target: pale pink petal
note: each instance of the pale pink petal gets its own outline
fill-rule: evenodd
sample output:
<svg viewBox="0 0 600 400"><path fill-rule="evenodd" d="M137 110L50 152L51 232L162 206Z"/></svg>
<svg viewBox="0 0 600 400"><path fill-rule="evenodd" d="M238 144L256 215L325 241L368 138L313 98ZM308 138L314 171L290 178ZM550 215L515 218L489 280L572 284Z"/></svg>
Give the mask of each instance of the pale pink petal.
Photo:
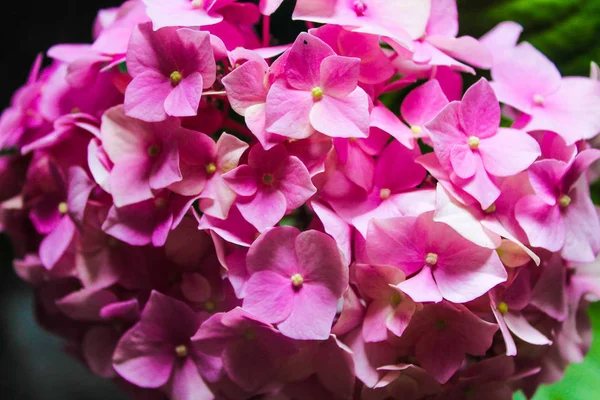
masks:
<svg viewBox="0 0 600 400"><path fill-rule="evenodd" d="M553 343L545 336L531 325L523 315L522 313L512 312L509 311L504 317L507 325L515 335L525 342L537 345L549 345Z"/></svg>
<svg viewBox="0 0 600 400"><path fill-rule="evenodd" d="M416 302L433 302L437 303L443 300L442 294L439 289L433 276L431 268L427 267L423 267L419 273L409 279L398 284L397 288L411 297L412 300Z"/></svg>
<svg viewBox="0 0 600 400"><path fill-rule="evenodd" d="M340 99L324 95L322 99L314 104L310 113L310 122L316 130L328 136L348 138L352 137L359 138L366 138L369 134L369 97L362 88L358 87L345 98Z"/></svg>
<svg viewBox="0 0 600 400"><path fill-rule="evenodd" d="M167 114L174 117L187 117L196 115L199 106L203 88L203 80L202 75L198 72L194 72L194 73L186 77L175 87L169 93L164 102L164 108Z"/></svg>
<svg viewBox="0 0 600 400"><path fill-rule="evenodd" d="M450 160L453 170L457 176L463 179L467 179L473 177L475 174L477 166L476 160L476 156L473 152L465 143L461 145L455 145L451 148L450 153Z"/></svg>
<svg viewBox="0 0 600 400"><path fill-rule="evenodd" d="M493 61L492 53L481 43L475 38L468 36L463 36L458 38L442 35L430 35L425 39L431 44L453 57L463 61L478 68L488 69L492 67Z"/></svg>
<svg viewBox="0 0 600 400"><path fill-rule="evenodd" d="M304 164L295 156L290 156L283 169L278 172L278 176L280 174L284 177L280 182L279 189L285 197L287 202L287 210L293 210L300 207L311 197L317 192L316 187L312 184L310 175Z"/></svg>
<svg viewBox="0 0 600 400"><path fill-rule="evenodd" d="M563 213L564 217L564 223L566 230L565 234L566 240L561 253L564 259L574 262L587 263L593 262L600 251L600 236L596 233L600 231L600 222L596 208L591 200L586 179L581 179L569 193L571 200L571 204L567 207Z"/></svg>
<svg viewBox="0 0 600 400"><path fill-rule="evenodd" d="M249 61L234 70L223 78L222 82L225 87L232 108L240 115L246 115L248 108L254 105L265 103L267 96L267 89L264 83L265 78L268 71L268 66L265 61Z"/></svg>
<svg viewBox="0 0 600 400"><path fill-rule="evenodd" d="M311 110L314 104L314 100L310 91L301 91L290 88L283 79L278 79L271 87L267 96L266 113L266 131L297 139L307 138L315 132L310 121Z"/></svg>
<svg viewBox="0 0 600 400"><path fill-rule="evenodd" d="M366 342L379 342L387 340L388 332L386 324L387 319L393 314L393 309L388 298L387 300L378 300L371 302L368 306L366 314L365 313L362 329L362 333L363 337Z"/></svg>
<svg viewBox="0 0 600 400"><path fill-rule="evenodd" d="M541 154L540 148L536 140L524 132L519 130L504 128L500 128L495 135L481 140L478 148L485 168L492 175L501 177L514 175L528 168Z"/></svg>

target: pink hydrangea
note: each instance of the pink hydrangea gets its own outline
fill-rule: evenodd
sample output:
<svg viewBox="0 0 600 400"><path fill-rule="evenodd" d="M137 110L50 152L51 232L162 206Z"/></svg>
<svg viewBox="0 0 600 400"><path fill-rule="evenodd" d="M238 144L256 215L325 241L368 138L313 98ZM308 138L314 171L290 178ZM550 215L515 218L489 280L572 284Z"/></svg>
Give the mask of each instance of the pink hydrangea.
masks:
<svg viewBox="0 0 600 400"><path fill-rule="evenodd" d="M58 44L49 50L49 64L37 57L28 78L0 117L0 232L12 238L15 273L35 289L36 316L44 328L64 338L68 351L99 377L114 380L136 399L353 399L357 400L508 399L519 389L530 399L540 385L560 380L569 364L582 361L590 347L592 329L586 314L590 302L600 300L600 217L592 198L599 175L600 91L598 66L593 64L589 76L562 78L554 64L528 43L518 44L522 26L504 21L480 39L458 35L458 4L455 0L300 0L288 4L280 0L127 0L119 7L100 11L93 26L93 44ZM494 81L463 79L463 74L481 72L471 67L490 69ZM293 40L281 35L280 26L288 27L301 32ZM292 6L295 25L285 20Z"/></svg>

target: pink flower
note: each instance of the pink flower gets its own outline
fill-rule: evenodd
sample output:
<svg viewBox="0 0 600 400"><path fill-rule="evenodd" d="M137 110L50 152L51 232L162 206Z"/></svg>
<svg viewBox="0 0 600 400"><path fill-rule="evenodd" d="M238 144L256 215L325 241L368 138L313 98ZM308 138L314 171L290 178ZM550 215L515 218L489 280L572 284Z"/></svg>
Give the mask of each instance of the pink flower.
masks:
<svg viewBox="0 0 600 400"><path fill-rule="evenodd" d="M180 127L177 120L172 119L159 123L151 124L125 116L122 106L117 106L107 111L102 120L101 132L103 149L114 164L110 174L110 189L114 202L118 208L154 198L153 190L159 190L183 179L179 167L179 152L176 139L179 134L183 134L187 131Z"/></svg>
<svg viewBox="0 0 600 400"><path fill-rule="evenodd" d="M395 267L387 266L373 266L361 264L355 264L355 270L357 285L362 297L369 301L362 328L363 337L366 342L374 342L388 340L388 331L397 336L401 336L409 325L412 316L418 307L412 299L404 294L397 287L405 278L404 273Z"/></svg>
<svg viewBox="0 0 600 400"><path fill-rule="evenodd" d="M388 133L398 140L402 144L410 149L414 148L417 140L421 138L428 139L428 132L424 125L430 121L448 104L448 100L437 80L430 80L412 91L406 96L402 104L400 111L403 120L409 125L408 127L393 113L383 105L378 105L374 107L371 115L371 125Z"/></svg>
<svg viewBox="0 0 600 400"><path fill-rule="evenodd" d="M424 34L428 19L430 14L431 0L325 0L317 2L309 0L298 0L294 11L293 18L327 24L334 24L351 27L355 30L361 32L387 36L392 38L400 43L409 43L411 39L417 39Z"/></svg>
<svg viewBox="0 0 600 400"><path fill-rule="evenodd" d="M226 313L220 313L213 316L202 324L192 339L193 348L211 356L222 358L224 371L230 379L246 391L251 392L261 388L271 381L286 357L294 353L295 347L292 341L282 335L270 325L253 315L238 307Z"/></svg>
<svg viewBox="0 0 600 400"><path fill-rule="evenodd" d="M356 57L361 59L360 68L359 81L368 84L376 84L384 82L391 78L394 74L394 69L390 60L383 51L380 45L380 41L378 36L358 33L349 31L340 26L334 25L324 25L318 28L309 30L310 34L317 37L322 40L327 44L339 55L349 57Z"/></svg>
<svg viewBox="0 0 600 400"><path fill-rule="evenodd" d="M141 246L152 244L157 247L164 246L170 231L177 227L196 199L192 197L185 197L166 191L157 194L155 198L122 207L112 206L102 226L104 232L120 240L135 246Z"/></svg>
<svg viewBox="0 0 600 400"><path fill-rule="evenodd" d="M529 179L536 194L523 197L515 206L515 217L525 232L532 246L541 247L554 252L559 251L565 259L576 262L593 262L600 251L600 242L597 235L592 233L600 229L600 222L595 208L589 196L588 184L584 174L588 167L600 158L600 151L592 149L582 151L569 163L552 159L541 160L533 164L529 170Z"/></svg>
<svg viewBox="0 0 600 400"><path fill-rule="evenodd" d="M230 209L235 200L236 195L223 180L222 176L238 166L241 157L248 147L248 145L235 137L226 133L221 134L216 144L209 136L202 133L193 131L187 131L178 137L180 153L180 169L182 173L182 180L169 185L170 190L183 196L200 197L199 209L204 213L217 218L226 219Z"/></svg>
<svg viewBox="0 0 600 400"><path fill-rule="evenodd" d="M383 220L375 220L371 222L367 236L367 252L372 263L397 267L404 272L408 279L398 285L399 289L410 296L414 301L423 302L431 301L440 302L443 298L456 303L463 303L473 300L507 279L507 273L498 256L494 250L478 246L465 239L447 225L433 221L433 212L428 212L416 217L400 217Z"/></svg>
<svg viewBox="0 0 600 400"><path fill-rule="evenodd" d="M244 299L243 308L268 322L275 323L283 334L294 339L326 340L331 330L331 324L336 313L337 302L348 286L348 270L333 239L325 234L314 231L299 232L295 227L278 227L264 233L252 245L247 257L247 266L250 276Z"/></svg>
<svg viewBox="0 0 600 400"><path fill-rule="evenodd" d="M499 196L500 192L493 177L501 177L514 175L530 166L541 153L538 143L531 137L522 131L506 128L498 128L500 121L500 107L493 90L484 78L466 92L461 102L453 102L448 105L430 122L426 125L436 153L441 165L450 175L452 182L476 198L486 210Z"/></svg>
<svg viewBox="0 0 600 400"><path fill-rule="evenodd" d="M289 51L284 69L284 74L275 81L269 91L266 104L266 131L297 139L309 137L316 130L328 136L337 137L368 137L370 100L364 90L357 85L360 72L360 59L336 55L328 45L318 38L307 33L301 33Z"/></svg>
<svg viewBox="0 0 600 400"><path fill-rule="evenodd" d="M269 66L264 59L257 54L249 51L242 52L235 49L232 55L248 58L246 62L236 68L222 79L223 86L224 86L232 109L240 115L244 116L246 124L250 130L263 146L267 150L283 140L282 136L280 141L272 135L268 133L265 128L265 111L268 93L270 86Z"/></svg>
<svg viewBox="0 0 600 400"><path fill-rule="evenodd" d="M571 77L561 78L560 72L552 62L530 44L525 42L517 46L492 69L493 87L500 101L517 109L529 115L531 119L524 129L528 131L547 130L554 131L564 138L568 145L583 139L589 139L597 135L600 131L600 116L595 111L600 100L600 82L588 78L578 77Z"/></svg>
<svg viewBox="0 0 600 400"><path fill-rule="evenodd" d="M133 32L127 52L127 68L134 80L127 86L125 97L125 112L129 116L150 122L163 121L169 116L183 117L196 115L203 89L213 85L216 75L216 66L210 39L210 34L185 28L179 29L167 28L154 32L149 23L139 25Z"/></svg>
<svg viewBox="0 0 600 400"><path fill-rule="evenodd" d="M512 275L510 284L503 287L501 285L489 292L490 306L502 333L506 346L506 355L513 356L517 354L517 349L514 338L512 337L511 332L520 339L528 343L539 345L549 345L553 343L532 325L526 317L526 313L521 311L531 302L531 291L530 272L526 269L519 269Z"/></svg>
<svg viewBox="0 0 600 400"><path fill-rule="evenodd" d="M464 306L451 304L447 302L425 305L422 311L416 313L410 325L402 339L414 344L416 357L422 367L441 383L446 383L462 365L466 354L483 356L491 346L493 337L499 326L481 320Z"/></svg>
<svg viewBox="0 0 600 400"><path fill-rule="evenodd" d="M304 165L297 157L289 156L283 145L279 145L266 152L259 144L252 147L248 159L248 165L243 165L229 172L223 176L224 180L239 197L237 203L238 207L245 219L261 231L273 226L288 212L301 206L317 191L311 182L309 173Z"/></svg>
<svg viewBox="0 0 600 400"><path fill-rule="evenodd" d="M113 355L113 365L118 374L129 382L144 388L161 388L175 399L188 399L201 393L208 398L213 396L202 378L213 381L218 378L221 363L218 358L205 355L192 346L191 339L200 326L200 320L192 310L183 302L153 291L141 315L141 320L122 336Z"/></svg>

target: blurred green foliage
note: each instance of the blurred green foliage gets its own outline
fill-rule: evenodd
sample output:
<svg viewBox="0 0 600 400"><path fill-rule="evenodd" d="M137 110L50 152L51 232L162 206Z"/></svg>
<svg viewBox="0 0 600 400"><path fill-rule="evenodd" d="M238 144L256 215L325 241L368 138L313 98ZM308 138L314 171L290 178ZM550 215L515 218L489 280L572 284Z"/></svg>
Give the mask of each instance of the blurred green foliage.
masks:
<svg viewBox="0 0 600 400"><path fill-rule="evenodd" d="M600 0L457 0L460 12L461 32L478 38L500 22L510 20L520 23L525 28L521 39L528 41L545 53L559 68L564 75L589 75L590 61L600 61ZM554 385L542 387L533 400L589 400L600 399L600 304L595 304L590 310L594 328L594 342L590 353L583 364L569 366L565 379ZM593 185L592 194L597 203L600 198L600 185ZM522 399L523 395L517 395L515 399Z"/></svg>

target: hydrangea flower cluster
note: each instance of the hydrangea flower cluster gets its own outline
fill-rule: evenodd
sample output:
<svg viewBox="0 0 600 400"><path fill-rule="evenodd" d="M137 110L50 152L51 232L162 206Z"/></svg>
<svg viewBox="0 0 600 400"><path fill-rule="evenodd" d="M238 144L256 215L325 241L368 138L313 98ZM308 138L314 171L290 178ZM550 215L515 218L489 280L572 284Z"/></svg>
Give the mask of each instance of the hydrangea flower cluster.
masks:
<svg viewBox="0 0 600 400"><path fill-rule="evenodd" d="M101 10L95 23L93 44L61 44L49 50L50 65L43 67L39 56L27 81L0 119L0 227L13 238L16 272L36 289L39 323L68 340L68 348L97 375L114 380L135 398L208 399L510 399L518 389L531 397L539 385L559 380L568 364L581 361L592 341L586 307L600 296L600 221L588 187L599 174L591 167L600 154L588 141L600 133L600 85L597 66L590 77L562 77L554 64L530 44L518 42L522 27L506 21L480 39L458 35L457 0L297 0L292 17L308 27L292 44L280 45L270 34L270 18L283 0L261 0L259 5L232 0L129 0L117 9Z"/></svg>

